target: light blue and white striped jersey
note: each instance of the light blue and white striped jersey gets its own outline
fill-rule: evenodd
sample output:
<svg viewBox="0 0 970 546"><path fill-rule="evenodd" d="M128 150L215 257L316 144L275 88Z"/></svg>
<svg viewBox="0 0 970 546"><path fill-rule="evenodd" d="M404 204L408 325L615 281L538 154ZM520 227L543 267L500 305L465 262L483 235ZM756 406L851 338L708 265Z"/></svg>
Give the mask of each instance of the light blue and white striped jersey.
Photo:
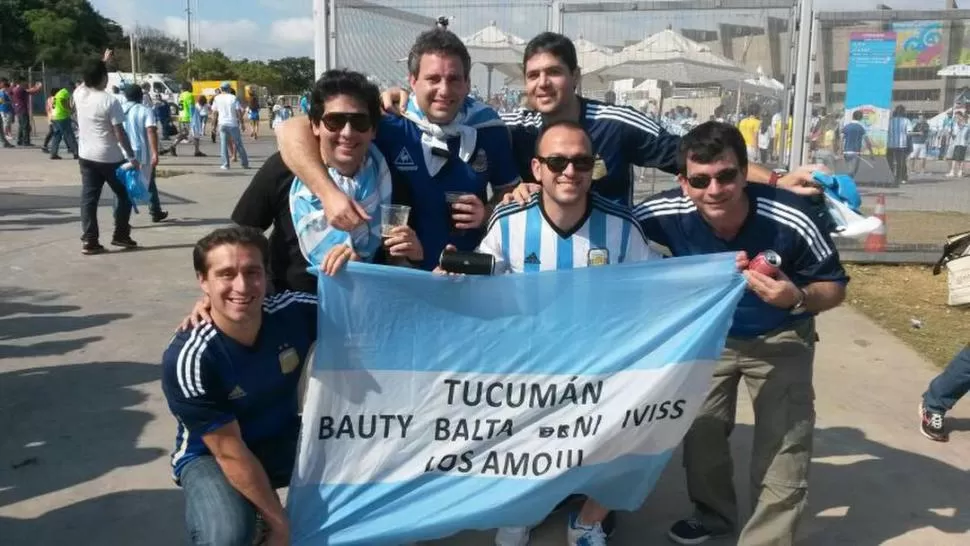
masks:
<svg viewBox="0 0 970 546"><path fill-rule="evenodd" d="M489 222L487 232L477 251L492 255L496 259L495 274L563 270L591 266L660 259L661 255L650 248L641 228L628 208L590 192L587 216L569 233L562 232L549 221L542 207L541 193L535 193L525 206L513 203L499 207L495 210Z"/></svg>
<svg viewBox="0 0 970 546"><path fill-rule="evenodd" d="M391 175L384 157L372 143L363 164L355 176L345 177L332 168L328 169L330 177L343 192L360 204L372 219L366 224L359 225L351 234L330 226L320 201L299 178L294 178L290 191L289 202L294 227L303 255L311 265L318 266L332 247L339 244L348 244L364 261L370 261L381 244L381 204L390 204L392 188Z"/></svg>
<svg viewBox="0 0 970 546"><path fill-rule="evenodd" d="M887 148L900 149L908 148L909 131L911 131L913 126L911 121L907 118L903 116L894 116L890 118L888 130L887 143Z"/></svg>

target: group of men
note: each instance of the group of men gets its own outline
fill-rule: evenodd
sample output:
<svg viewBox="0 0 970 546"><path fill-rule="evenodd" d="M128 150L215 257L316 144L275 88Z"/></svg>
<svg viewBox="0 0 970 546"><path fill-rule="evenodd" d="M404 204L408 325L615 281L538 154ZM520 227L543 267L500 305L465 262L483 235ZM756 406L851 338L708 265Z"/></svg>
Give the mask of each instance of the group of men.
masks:
<svg viewBox="0 0 970 546"><path fill-rule="evenodd" d="M674 257L735 251L749 288L737 309L726 347L700 414L685 439L684 461L694 514L671 525L669 537L680 544L698 544L719 535L740 531L740 545L792 545L799 517L805 508L814 419L812 376L816 315L841 303L848 280L828 234L818 226L807 195L816 192L809 167L783 175L749 162L741 133L718 121L702 124L683 137L672 136L641 112L581 97L575 92L580 74L574 44L564 35L546 32L530 40L523 53L524 78L530 107L501 117L490 108L469 98L471 58L459 38L442 27L420 34L407 58L411 93L392 89L381 96L362 74L342 70L326 72L312 91L308 117L288 120L277 130L282 152L266 161L242 196L231 218L240 226L218 230L196 244L193 264L204 295L189 326L175 336L164 355L163 388L179 424L172 469L187 498L186 522L194 544L249 545L261 520L267 544L286 544L291 531L274 488L285 485L295 457L300 369L314 340L316 281L305 271L309 264L335 275L348 260L364 260L439 271L439 255L448 247L494 256L496 273L529 273L657 259L649 241L664 245ZM751 473L752 517L743 527L738 520L728 439L734 423L738 383L743 378L755 402L755 430ZM612 512L590 497L569 519L566 539L571 546L603 545L615 524ZM633 165L652 167L677 175L679 186L633 207ZM410 205L409 225L381 234L380 204ZM774 277L746 269L748 260L769 249L781 256L780 272ZM535 521L498 530L496 546L525 546ZM268 242L259 232L274 226Z"/></svg>
<svg viewBox="0 0 970 546"><path fill-rule="evenodd" d="M42 89L42 84L36 83L31 87L23 77L16 79L12 86L9 79L0 77L0 141L4 148L11 148L15 146L8 141L12 138L14 121L17 125L16 146L30 146L32 107L31 103L33 96Z"/></svg>

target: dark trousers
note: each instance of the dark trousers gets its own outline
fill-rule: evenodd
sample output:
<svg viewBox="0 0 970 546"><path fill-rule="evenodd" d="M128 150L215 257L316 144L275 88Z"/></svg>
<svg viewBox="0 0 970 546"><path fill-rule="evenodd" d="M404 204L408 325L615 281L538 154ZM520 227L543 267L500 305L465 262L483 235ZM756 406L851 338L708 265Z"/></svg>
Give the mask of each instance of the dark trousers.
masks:
<svg viewBox="0 0 970 546"><path fill-rule="evenodd" d="M55 131L53 122L49 122L49 127L48 132L45 137L43 144L43 149L48 151L48 147L54 136Z"/></svg>
<svg viewBox="0 0 970 546"><path fill-rule="evenodd" d="M28 113L18 113L16 115L18 126L17 145L30 145L31 127L31 115Z"/></svg>
<svg viewBox="0 0 970 546"><path fill-rule="evenodd" d="M933 379L923 397L923 406L927 409L941 413L948 412L970 389L970 346L967 346L957 354L940 375Z"/></svg>
<svg viewBox="0 0 970 546"><path fill-rule="evenodd" d="M97 216L97 211L103 187L107 183L115 195L117 206L114 207L114 218L115 222L113 240L126 239L130 236L131 227L130 220L132 206L124 186L116 177L115 171L122 163L103 163L86 160L82 158L79 163L82 180L81 205L82 242L99 242L99 230Z"/></svg>
<svg viewBox="0 0 970 546"><path fill-rule="evenodd" d="M890 169L894 176L894 182L897 184L908 179L907 160L909 153L908 149L904 148L887 148L887 158Z"/></svg>
<svg viewBox="0 0 970 546"><path fill-rule="evenodd" d="M76 155L78 153L78 149L73 127L70 119L53 121L54 129L53 145L50 149L52 157L58 154L60 144L62 139L64 140L69 152Z"/></svg>

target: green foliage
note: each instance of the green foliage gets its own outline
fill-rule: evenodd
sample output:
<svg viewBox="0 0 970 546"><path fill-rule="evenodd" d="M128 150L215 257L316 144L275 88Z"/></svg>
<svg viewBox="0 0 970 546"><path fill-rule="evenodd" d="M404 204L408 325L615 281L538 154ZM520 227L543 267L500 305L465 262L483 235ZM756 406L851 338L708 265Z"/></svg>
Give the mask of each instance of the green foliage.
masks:
<svg viewBox="0 0 970 546"><path fill-rule="evenodd" d="M42 62L51 70L76 71L86 60L100 58L106 48L115 49L115 70L132 72L130 38L117 23L100 15L87 0L0 0L0 34L3 46L0 66L15 68L39 68ZM137 27L135 31L139 72L174 74L179 79L229 80L240 79L247 83L267 87L274 93L298 93L310 87L314 80L312 59L308 57L291 57L269 61L232 60L218 49L193 51L191 61L185 61L186 46L184 42L151 27Z"/></svg>

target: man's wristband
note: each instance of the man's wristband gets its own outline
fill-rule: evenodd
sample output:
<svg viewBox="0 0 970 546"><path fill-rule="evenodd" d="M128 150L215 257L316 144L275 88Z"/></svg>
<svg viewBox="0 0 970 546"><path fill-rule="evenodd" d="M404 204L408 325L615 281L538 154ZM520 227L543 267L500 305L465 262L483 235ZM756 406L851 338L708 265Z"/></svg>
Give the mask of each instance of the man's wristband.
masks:
<svg viewBox="0 0 970 546"><path fill-rule="evenodd" d="M776 187L780 178L787 173L784 171L776 170L772 170L769 176L768 183L771 187Z"/></svg>

